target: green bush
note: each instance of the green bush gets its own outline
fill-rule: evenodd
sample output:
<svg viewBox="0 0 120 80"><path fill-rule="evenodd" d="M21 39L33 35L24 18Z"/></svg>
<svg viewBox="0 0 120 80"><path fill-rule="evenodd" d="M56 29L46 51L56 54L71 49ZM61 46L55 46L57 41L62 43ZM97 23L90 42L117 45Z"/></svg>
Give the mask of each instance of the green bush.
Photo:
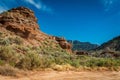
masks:
<svg viewBox="0 0 120 80"><path fill-rule="evenodd" d="M31 69L38 68L40 66L41 62L40 60L41 60L39 55L33 52L28 52L30 53L26 53L22 59L21 59L19 63L17 63L16 67L22 68L25 69Z"/></svg>
<svg viewBox="0 0 120 80"><path fill-rule="evenodd" d="M19 37L10 37L8 38L11 44L15 43L16 44L20 45L23 44L23 40Z"/></svg>
<svg viewBox="0 0 120 80"><path fill-rule="evenodd" d="M0 45L6 45L4 46L9 45L10 45L10 40L7 38L4 39L0 38Z"/></svg>
<svg viewBox="0 0 120 80"><path fill-rule="evenodd" d="M1 60L0 61L0 65L4 65L5 63L5 61Z"/></svg>
<svg viewBox="0 0 120 80"><path fill-rule="evenodd" d="M120 61L116 59L106 58L91 58L90 60L86 61L86 64L85 62L84 66L91 67L109 67L120 66Z"/></svg>
<svg viewBox="0 0 120 80"><path fill-rule="evenodd" d="M7 61L11 61L13 59L14 55L13 54L15 53L13 49L11 47L7 46L4 46L0 47L0 59Z"/></svg>
<svg viewBox="0 0 120 80"><path fill-rule="evenodd" d="M49 55L50 56L43 55L41 58L41 63L40 68L50 68L53 63L54 65L55 61L54 57Z"/></svg>
<svg viewBox="0 0 120 80"><path fill-rule="evenodd" d="M0 47L0 60L6 61L4 62L11 64L9 65L15 66L16 63L19 62L20 54L16 53L15 49L14 51L12 47L8 46L4 46Z"/></svg>
<svg viewBox="0 0 120 80"><path fill-rule="evenodd" d="M45 51L42 51L40 47L28 47L20 45L17 45L13 47L9 46L4 46L0 47L0 65L6 64L6 63L12 66L13 66L23 69L28 69L30 70L38 68L50 68L52 64L61 65L70 64L70 65L75 67L78 68L82 66L84 67L84 66L93 68L94 67L106 67L110 68L115 67L115 69L119 67L120 65L120 59L118 58L119 59L113 58L104 58L88 56L83 55L79 55L69 54L65 52L52 52L48 50L48 51L44 49L43 50ZM17 51L16 48L19 49L19 50L24 52L24 53Z"/></svg>
<svg viewBox="0 0 120 80"><path fill-rule="evenodd" d="M19 44L23 44L23 40L19 37L16 37L14 40L16 44L21 45Z"/></svg>
<svg viewBox="0 0 120 80"><path fill-rule="evenodd" d="M71 64L73 66L77 68L80 67L80 60L78 59L76 59L72 61Z"/></svg>

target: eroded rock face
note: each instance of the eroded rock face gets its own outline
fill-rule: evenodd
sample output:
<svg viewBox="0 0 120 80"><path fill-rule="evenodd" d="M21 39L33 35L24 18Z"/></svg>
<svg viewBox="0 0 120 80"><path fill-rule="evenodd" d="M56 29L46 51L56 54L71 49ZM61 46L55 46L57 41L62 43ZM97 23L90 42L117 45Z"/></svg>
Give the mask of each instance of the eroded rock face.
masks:
<svg viewBox="0 0 120 80"><path fill-rule="evenodd" d="M1 14L0 15L0 25L1 23L3 28L4 26L6 29L16 33L18 35L24 38L34 38L36 35L36 33L39 28L39 26L38 26L36 17L34 16L34 12L27 8L23 7L17 7L19 8L14 8L6 12L4 12Z"/></svg>
<svg viewBox="0 0 120 80"><path fill-rule="evenodd" d="M72 45L69 43L63 38L58 37L54 36L53 37L58 43L62 48L68 50L70 53L71 51Z"/></svg>

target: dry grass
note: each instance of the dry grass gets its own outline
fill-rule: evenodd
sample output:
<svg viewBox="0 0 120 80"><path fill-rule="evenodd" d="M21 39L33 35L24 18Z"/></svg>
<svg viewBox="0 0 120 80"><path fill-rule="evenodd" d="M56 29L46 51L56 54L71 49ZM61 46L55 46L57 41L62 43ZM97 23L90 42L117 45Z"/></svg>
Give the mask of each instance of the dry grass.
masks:
<svg viewBox="0 0 120 80"><path fill-rule="evenodd" d="M0 75L7 76L17 76L18 70L17 69L12 67L13 66L7 65L3 66L0 66Z"/></svg>
<svg viewBox="0 0 120 80"><path fill-rule="evenodd" d="M52 65L52 69L58 71L63 71L74 70L75 68L68 64L64 64L66 65Z"/></svg>

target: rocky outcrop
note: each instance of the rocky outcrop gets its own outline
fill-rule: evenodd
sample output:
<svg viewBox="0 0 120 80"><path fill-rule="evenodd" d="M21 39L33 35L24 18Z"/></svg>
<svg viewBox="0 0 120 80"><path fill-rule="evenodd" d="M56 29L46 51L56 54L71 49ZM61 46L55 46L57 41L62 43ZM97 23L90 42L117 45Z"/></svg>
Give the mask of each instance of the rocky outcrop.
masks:
<svg viewBox="0 0 120 80"><path fill-rule="evenodd" d="M36 33L39 28L39 26L38 26L36 17L34 16L34 12L31 10L27 8L23 7L17 7L19 8L14 8L6 12L4 12L1 14L0 15L0 25L1 23L2 27L4 27L8 30L9 30L13 32L16 32L14 33L24 38L34 38L35 37L37 33Z"/></svg>
<svg viewBox="0 0 120 80"><path fill-rule="evenodd" d="M71 44L67 42L68 41L63 38L58 37L54 36L53 35L53 39L57 41L60 46L64 49L68 50L69 52L73 52L71 51L72 45Z"/></svg>

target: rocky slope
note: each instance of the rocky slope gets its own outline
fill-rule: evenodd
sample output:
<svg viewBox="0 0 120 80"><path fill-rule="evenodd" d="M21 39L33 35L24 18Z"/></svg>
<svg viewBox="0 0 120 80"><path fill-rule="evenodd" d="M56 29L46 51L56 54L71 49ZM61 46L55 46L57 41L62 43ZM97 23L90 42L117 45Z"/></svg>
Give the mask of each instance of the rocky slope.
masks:
<svg viewBox="0 0 120 80"><path fill-rule="evenodd" d="M7 42L5 44L15 47L15 46L19 46L18 45L16 42L17 39L20 43L20 40L23 42L19 44L25 47L32 46L30 47L40 48L41 51L43 51L47 50L49 52L61 52L65 51L70 52L71 50L70 48L66 47L63 46L71 45L65 40L63 41L62 44L51 36L46 34L41 31L40 32L39 25L37 23L37 18L35 16L33 11L27 8L23 7L17 7L19 8L14 8L5 12L1 13L0 16L0 41L1 45L0 46L2 46L3 42ZM23 51L18 49L17 49L19 51Z"/></svg>
<svg viewBox="0 0 120 80"><path fill-rule="evenodd" d="M102 45L95 49L93 49L94 53L96 51L97 52L97 56L100 57L112 57L119 58L120 56L120 36L118 36L112 39L107 42L103 43Z"/></svg>
<svg viewBox="0 0 120 80"><path fill-rule="evenodd" d="M108 48L116 51L120 51L120 36L118 36L112 39L107 42L103 43L102 45L95 49L98 50L102 50Z"/></svg>

